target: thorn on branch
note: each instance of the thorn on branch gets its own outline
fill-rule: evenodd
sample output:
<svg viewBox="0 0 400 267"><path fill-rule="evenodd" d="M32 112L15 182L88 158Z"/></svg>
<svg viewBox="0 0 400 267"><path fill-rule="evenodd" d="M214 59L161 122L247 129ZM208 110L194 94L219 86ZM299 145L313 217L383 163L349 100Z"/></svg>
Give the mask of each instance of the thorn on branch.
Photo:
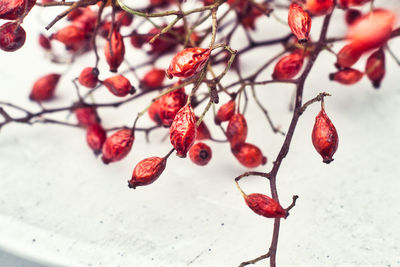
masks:
<svg viewBox="0 0 400 267"><path fill-rule="evenodd" d="M252 260L247 261L243 262L239 265L239 267L243 267L248 265L257 263L257 262L267 258L271 255L270 254L268 251L268 253L260 256Z"/></svg>
<svg viewBox="0 0 400 267"><path fill-rule="evenodd" d="M289 216L289 212L296 204L296 202L299 197L296 195L295 194L292 198L292 203L285 209L287 213L285 219Z"/></svg>

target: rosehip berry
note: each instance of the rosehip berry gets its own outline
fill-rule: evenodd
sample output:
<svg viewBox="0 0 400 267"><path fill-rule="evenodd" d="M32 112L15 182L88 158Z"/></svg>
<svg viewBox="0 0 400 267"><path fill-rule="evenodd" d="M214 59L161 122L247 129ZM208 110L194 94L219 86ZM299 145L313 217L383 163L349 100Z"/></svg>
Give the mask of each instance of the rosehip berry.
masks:
<svg viewBox="0 0 400 267"><path fill-rule="evenodd" d="M336 65L343 68L350 67L356 63L362 55L362 51L360 50L358 46L357 46L352 43L346 45L338 52L337 57L337 61Z"/></svg>
<svg viewBox="0 0 400 267"><path fill-rule="evenodd" d="M170 135L170 141L173 146L177 152L177 156L184 158L190 148L193 144L196 138L196 125L195 116L192 108L189 103L187 104L179 110L176 115L173 121L169 131Z"/></svg>
<svg viewBox="0 0 400 267"><path fill-rule="evenodd" d="M142 186L152 184L156 180L157 180L162 173L165 169L166 165L166 158L155 157L151 157L143 160L138 163L134 168L131 180L127 182L129 187L134 189L138 186Z"/></svg>
<svg viewBox="0 0 400 267"><path fill-rule="evenodd" d="M76 8L72 10L68 13L67 18L67 20L72 21L73 21L77 18L83 14L83 10L85 9L82 8Z"/></svg>
<svg viewBox="0 0 400 267"><path fill-rule="evenodd" d="M209 130L204 121L203 119L197 128L196 139L198 141L202 140L206 140L211 139L211 135ZM199 119L196 115L196 122Z"/></svg>
<svg viewBox="0 0 400 267"><path fill-rule="evenodd" d="M88 146L92 149L95 154L96 155L100 154L102 149L102 147L106 139L106 133L104 129L102 128L100 124L95 123L91 125L87 128L86 137L87 142Z"/></svg>
<svg viewBox="0 0 400 267"><path fill-rule="evenodd" d="M61 29L54 34L53 34L51 38L59 41L67 46L67 47L75 45L80 43L84 41L86 36L86 35L85 31L78 27L74 25L70 25Z"/></svg>
<svg viewBox="0 0 400 267"><path fill-rule="evenodd" d="M351 85L356 83L362 78L363 74L363 73L357 70L350 68L346 68L335 73L331 73L329 76L330 80L333 80L345 85Z"/></svg>
<svg viewBox="0 0 400 267"><path fill-rule="evenodd" d="M308 41L310 31L311 27L311 18L307 12L303 10L303 8L299 5L295 3L292 3L289 8L288 19L288 23L290 28L292 32L297 38L299 43L303 43Z"/></svg>
<svg viewBox="0 0 400 267"><path fill-rule="evenodd" d="M1 49L7 52L12 52L17 50L23 46L25 42L26 38L26 33L22 26L18 25L18 23L11 22L7 22L0 27L0 49Z"/></svg>
<svg viewBox="0 0 400 267"><path fill-rule="evenodd" d="M307 0L306 5L306 9L313 15L318 16L325 15L331 12L333 9L335 3L334 0Z"/></svg>
<svg viewBox="0 0 400 267"><path fill-rule="evenodd" d="M254 6L251 6L246 13L242 15L240 19L240 23L242 24L245 29L249 29L254 30L256 29L255 25L256 19L260 17L260 16L264 14L256 7ZM263 10L266 12L267 12L267 10Z"/></svg>
<svg viewBox="0 0 400 267"><path fill-rule="evenodd" d="M246 195L244 197L245 201L249 208L252 210L257 214L268 218L284 218L287 216L287 212L281 206L278 202L271 198L265 195L256 193L252 193L254 194Z"/></svg>
<svg viewBox="0 0 400 267"><path fill-rule="evenodd" d="M162 121L160 117L160 99L159 99L152 103L147 112L148 112L149 117L158 125L161 125L162 123Z"/></svg>
<svg viewBox="0 0 400 267"><path fill-rule="evenodd" d="M192 162L198 165L202 166L207 165L209 161L210 161L212 156L212 152L211 148L207 145L201 142L195 144L190 148L189 152L189 156Z"/></svg>
<svg viewBox="0 0 400 267"><path fill-rule="evenodd" d="M74 110L74 112L79 124L86 127L91 125L96 124L100 121L99 117L98 117L96 109L93 107L82 107Z"/></svg>
<svg viewBox="0 0 400 267"><path fill-rule="evenodd" d="M169 33L165 33L158 38L152 43L150 43L151 49L149 52L151 54L155 53L160 54L162 54L170 51L175 48L176 44L177 44L175 36ZM145 39L148 43L155 35L160 33L160 29L156 28L154 28L149 31L148 35L149 37ZM163 28L167 25L162 25Z"/></svg>
<svg viewBox="0 0 400 267"><path fill-rule="evenodd" d="M41 101L48 100L52 98L57 85L61 76L62 75L53 73L43 76L36 81L33 86L29 98L34 101Z"/></svg>
<svg viewBox="0 0 400 267"><path fill-rule="evenodd" d="M278 79L285 80L293 78L299 73L303 65L304 59L304 58L301 54L297 53L292 53L283 57L276 63L273 74L272 75L273 79Z"/></svg>
<svg viewBox="0 0 400 267"><path fill-rule="evenodd" d="M317 151L322 157L324 163L329 163L334 160L332 158L338 147L338 141L339 143L338 135L335 128L333 124L325 112L323 107L321 110L318 115L317 114L312 134L312 142L314 146Z"/></svg>
<svg viewBox="0 0 400 267"><path fill-rule="evenodd" d="M82 13L81 15L77 17L73 20L72 25L76 26L84 31L86 35L90 36L93 32L96 24L97 17L97 13L93 11L90 7L85 7L87 8L83 8Z"/></svg>
<svg viewBox="0 0 400 267"><path fill-rule="evenodd" d="M116 17L116 23L123 26L130 26L133 20L133 15L124 11L119 11Z"/></svg>
<svg viewBox="0 0 400 267"><path fill-rule="evenodd" d="M87 67L88 68L84 68L80 74L78 80L81 85L86 87L89 88L95 88L98 82L98 79L99 71L97 68Z"/></svg>
<svg viewBox="0 0 400 267"><path fill-rule="evenodd" d="M170 126L172 123L178 111L185 105L187 98L186 93L185 95L185 90L182 86L182 88L177 89L167 94L160 98L159 113L161 121L164 126Z"/></svg>
<svg viewBox="0 0 400 267"><path fill-rule="evenodd" d="M257 167L261 165L265 165L267 161L267 158L263 155L261 151L257 146L247 143L241 143L231 148L233 154L242 165L248 168L253 168Z"/></svg>
<svg viewBox="0 0 400 267"><path fill-rule="evenodd" d="M230 100L230 101L226 103L219 108L215 117L215 122L218 126L221 122L228 121L229 121L232 116L234 115L236 106L234 100Z"/></svg>
<svg viewBox="0 0 400 267"><path fill-rule="evenodd" d="M35 4L37 0L16 0L8 1L10 0L6 1L0 1L0 19L11 20L15 20L21 17L29 12Z"/></svg>
<svg viewBox="0 0 400 267"><path fill-rule="evenodd" d="M123 39L120 33L116 31L114 31L111 36L111 40L106 42L104 48L106 60L108 64L110 67L110 71L113 72L117 72L118 68L121 64L123 61L125 53L125 48L124 44Z"/></svg>
<svg viewBox="0 0 400 267"><path fill-rule="evenodd" d="M51 49L51 45L50 41L44 34L40 34L38 40L39 44L42 48L46 50L50 50Z"/></svg>
<svg viewBox="0 0 400 267"><path fill-rule="evenodd" d="M162 85L165 77L165 71L161 69L153 69L148 72L145 75L141 81L141 85L142 85L144 89L149 90L159 89Z"/></svg>
<svg viewBox="0 0 400 267"><path fill-rule="evenodd" d="M146 41L146 39L142 36L134 32L130 38L130 41L133 47L138 48L138 49L141 48Z"/></svg>
<svg viewBox="0 0 400 267"><path fill-rule="evenodd" d="M129 80L122 75L117 75L106 79L103 83L112 94L119 97L123 97L129 94L133 94L135 92L135 88L130 84Z"/></svg>
<svg viewBox="0 0 400 267"><path fill-rule="evenodd" d="M355 23L362 15L361 11L360 11L356 9L348 9L345 13L345 20L348 25L351 25Z"/></svg>
<svg viewBox="0 0 400 267"><path fill-rule="evenodd" d="M107 164L109 163L118 161L122 159L127 156L131 149L134 141L134 136L131 129L121 129L116 132L106 139L102 149L102 159L103 163Z"/></svg>
<svg viewBox="0 0 400 267"><path fill-rule="evenodd" d="M174 76L184 78L188 78L194 75L202 70L209 58L211 51L210 49L206 49L197 47L193 48L187 48L177 53L171 61L170 65L167 71L167 75L170 79Z"/></svg>
<svg viewBox="0 0 400 267"><path fill-rule="evenodd" d="M237 144L244 143L246 139L248 130L246 121L245 117L241 114L240 113L236 113L230 118L226 133L227 138L231 145L231 147L235 147Z"/></svg>
<svg viewBox="0 0 400 267"><path fill-rule="evenodd" d="M385 56L384 52L382 48L380 48L380 49L376 51L369 56L367 60L365 71L365 72L367 76L371 81L374 87L375 88L379 88L382 80L384 78L385 72Z"/></svg>
<svg viewBox="0 0 400 267"><path fill-rule="evenodd" d="M338 6L341 8L347 8L353 6L359 6L364 4L368 2L370 2L370 0L338 0Z"/></svg>

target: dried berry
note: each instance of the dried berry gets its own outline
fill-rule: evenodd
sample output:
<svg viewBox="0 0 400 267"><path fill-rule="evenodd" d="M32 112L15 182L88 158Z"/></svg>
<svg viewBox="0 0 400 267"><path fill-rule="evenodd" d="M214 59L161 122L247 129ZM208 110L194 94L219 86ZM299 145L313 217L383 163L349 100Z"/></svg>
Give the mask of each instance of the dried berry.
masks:
<svg viewBox="0 0 400 267"><path fill-rule="evenodd" d="M159 89L161 87L165 77L165 71L161 69L156 69L154 68L147 72L141 81L141 85L142 85L144 89L149 90Z"/></svg>
<svg viewBox="0 0 400 267"><path fill-rule="evenodd" d="M84 41L86 36L86 35L85 31L78 27L74 25L70 25L61 29L54 34L53 34L51 38L59 41L67 46L67 47L75 45L80 43Z"/></svg>
<svg viewBox="0 0 400 267"><path fill-rule="evenodd" d="M287 212L281 206L278 202L271 198L265 195L256 193L252 193L254 194L246 195L244 197L245 201L249 208L252 210L257 214L268 218L284 218L287 216Z"/></svg>
<svg viewBox="0 0 400 267"><path fill-rule="evenodd" d="M333 80L345 85L351 85L357 83L362 78L363 74L363 73L355 69L350 68L346 68L335 73L331 73L329 76L330 80Z"/></svg>
<svg viewBox="0 0 400 267"><path fill-rule="evenodd" d="M170 128L170 141L173 146L177 152L177 156L182 157L186 157L187 152L193 144L196 138L196 124L195 117L194 113L190 104L187 104L179 110L174 119Z"/></svg>
<svg viewBox="0 0 400 267"><path fill-rule="evenodd" d="M127 156L131 149L134 141L134 136L131 129L121 129L116 132L106 139L102 149L102 154L103 152L102 159L103 163L107 164L109 163L118 161L122 159Z"/></svg>
<svg viewBox="0 0 400 267"><path fill-rule="evenodd" d="M212 156L212 152L211 148L207 145L201 142L195 144L190 148L189 152L189 156L192 162L198 165L202 166L207 165L209 161L210 161Z"/></svg>
<svg viewBox="0 0 400 267"><path fill-rule="evenodd" d="M331 12L333 9L335 3L334 0L307 0L306 5L306 9L313 15L318 16L325 15Z"/></svg>
<svg viewBox="0 0 400 267"><path fill-rule="evenodd" d="M107 62L110 67L110 71L113 72L117 72L118 68L121 64L123 61L125 53L125 48L124 44L123 39L120 33L116 31L114 31L111 36L111 40L106 42L104 49L106 60Z"/></svg>
<svg viewBox="0 0 400 267"><path fill-rule="evenodd" d="M162 123L162 121L160 117L160 99L154 101L149 108L147 112L148 112L149 117L158 125L161 125Z"/></svg>
<svg viewBox="0 0 400 267"><path fill-rule="evenodd" d="M297 4L296 3L292 3L289 8L288 19L288 23L290 28L292 32L297 38L299 43L303 43L308 41L309 35L311 27L311 18L307 12L303 10L303 8Z"/></svg>
<svg viewBox="0 0 400 267"><path fill-rule="evenodd" d="M186 93L185 95L185 90L182 86L182 88L177 89L165 95L160 98L159 113L161 121L164 126L170 126L172 123L178 111L185 105L187 98ZM176 83L174 86L177 85Z"/></svg>
<svg viewBox="0 0 400 267"><path fill-rule="evenodd" d="M381 48L370 55L367 60L365 71L365 73L367 76L371 81L374 87L375 88L379 88L382 80L384 78L385 72L385 55L383 49Z"/></svg>
<svg viewBox="0 0 400 267"><path fill-rule="evenodd" d="M41 34L40 33L38 41L40 46L44 49L46 50L50 50L51 49L51 45L50 41L45 35Z"/></svg>
<svg viewBox="0 0 400 267"><path fill-rule="evenodd" d="M215 122L218 126L221 122L227 121L231 120L230 119L234 114L236 106L234 100L230 100L230 101L226 103L219 108L215 117Z"/></svg>
<svg viewBox="0 0 400 267"><path fill-rule="evenodd" d="M106 79L103 83L112 94L119 97L123 97L129 94L129 93L133 94L135 91L134 87L130 84L129 80L122 75L117 75Z"/></svg>
<svg viewBox="0 0 400 267"><path fill-rule="evenodd" d="M98 82L98 79L99 71L97 68L87 67L83 69L79 76L78 80L81 85L86 87L89 88L95 88Z"/></svg>
<svg viewBox="0 0 400 267"><path fill-rule="evenodd" d="M26 33L22 26L18 25L18 23L11 22L7 22L0 27L0 49L1 49L8 52L12 52L17 50L23 46L25 42L26 38Z"/></svg>
<svg viewBox="0 0 400 267"><path fill-rule="evenodd" d="M15 20L27 14L35 4L36 0L3 0L5 1L0 1L0 19L11 20Z"/></svg>
<svg viewBox="0 0 400 267"><path fill-rule="evenodd" d="M100 124L95 123L95 124L90 125L87 129L86 136L87 143L89 147L93 150L93 152L97 155L101 153L102 147L106 139L106 133L105 131Z"/></svg>
<svg viewBox="0 0 400 267"><path fill-rule="evenodd" d="M338 147L338 135L334 126L330 119L328 117L323 108L321 110L318 115L317 114L312 134L312 142L314 146L317 151L322 157L324 163L329 163L333 161L333 157Z"/></svg>
<svg viewBox="0 0 400 267"><path fill-rule="evenodd" d="M166 166L166 158L155 157L151 157L143 160L138 163L134 168L131 180L127 182L129 187L134 189L138 186L148 185L152 183L157 180L164 170Z"/></svg>
<svg viewBox="0 0 400 267"><path fill-rule="evenodd" d="M30 96L29 96L31 100L37 101L41 101L48 100L52 98L57 85L61 76L62 75L53 73L44 76L38 79L34 84L31 91Z"/></svg>
<svg viewBox="0 0 400 267"><path fill-rule="evenodd" d="M197 47L193 48L187 48L177 53L171 61L170 65L167 71L167 75L170 79L174 76L184 78L189 78L197 73L202 70L209 58L211 51L210 49L206 49Z"/></svg>
<svg viewBox="0 0 400 267"><path fill-rule="evenodd" d="M96 124L100 121L99 117L98 117L96 109L93 107L82 107L74 110L74 112L79 124L86 127L91 125Z"/></svg>
<svg viewBox="0 0 400 267"><path fill-rule="evenodd" d="M346 45L338 52L337 57L337 61L336 65L343 68L350 67L356 63L362 55L362 51L360 50L358 46L357 46L352 43Z"/></svg>
<svg viewBox="0 0 400 267"><path fill-rule="evenodd" d="M247 125L245 118L242 114L238 113L236 113L230 118L226 133L227 138L231 145L231 147L235 147L237 144L244 143L246 139L248 130Z"/></svg>
<svg viewBox="0 0 400 267"><path fill-rule="evenodd" d="M304 59L302 55L294 52L281 58L276 64L272 75L273 79L278 79L285 80L293 78L299 73L303 65Z"/></svg>
<svg viewBox="0 0 400 267"><path fill-rule="evenodd" d="M233 154L242 165L248 168L253 168L257 167L261 165L265 165L267 161L267 158L263 155L261 151L257 146L247 143L239 143L231 149Z"/></svg>

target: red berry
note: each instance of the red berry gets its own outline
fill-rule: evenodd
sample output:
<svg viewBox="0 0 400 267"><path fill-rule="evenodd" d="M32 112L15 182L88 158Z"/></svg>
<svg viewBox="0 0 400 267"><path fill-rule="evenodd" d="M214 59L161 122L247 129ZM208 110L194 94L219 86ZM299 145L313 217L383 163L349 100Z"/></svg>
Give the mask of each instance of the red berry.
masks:
<svg viewBox="0 0 400 267"><path fill-rule="evenodd" d="M148 72L147 72L141 81L141 85L142 85L144 89L149 90L159 89L161 87L165 77L165 71L161 69L152 69Z"/></svg>
<svg viewBox="0 0 400 267"><path fill-rule="evenodd" d="M177 152L177 156L182 157L186 157L187 152L193 144L196 138L196 124L195 117L194 113L190 104L187 104L179 110L176 115L173 121L169 131L170 135L170 141L173 146Z"/></svg>
<svg viewBox="0 0 400 267"><path fill-rule="evenodd" d="M206 49L197 47L193 48L187 48L177 53L171 61L170 65L167 71L167 76L170 78L174 77L188 78L194 75L202 70L209 58L211 51L210 49Z"/></svg>
<svg viewBox="0 0 400 267"><path fill-rule="evenodd" d="M114 31L111 36L111 40L106 42L104 49L106 60L107 62L110 67L110 71L113 72L117 72L118 68L121 64L123 61L125 53L125 48L124 44L123 39L120 33L116 31Z"/></svg>
<svg viewBox="0 0 400 267"><path fill-rule="evenodd" d="M103 83L112 94L119 97L123 97L129 94L129 93L134 94L135 90L130 83L128 79L121 75L117 75L106 79Z"/></svg>
<svg viewBox="0 0 400 267"><path fill-rule="evenodd" d="M334 126L330 119L328 117L323 108L321 110L318 115L317 114L312 134L312 142L314 146L317 151L322 157L324 163L329 163L334 160L332 158L338 147L338 135Z"/></svg>
<svg viewBox="0 0 400 267"><path fill-rule="evenodd" d="M357 70L351 68L347 68L331 74L329 76L330 80L333 80L345 85L351 85L356 83L362 78L363 74L363 73Z"/></svg>
<svg viewBox="0 0 400 267"><path fill-rule="evenodd" d="M177 89L165 95L160 98L159 107L159 114L161 121L164 126L170 126L172 123L178 111L185 105L187 98L186 93L185 95L185 90L182 86L182 88Z"/></svg>
<svg viewBox="0 0 400 267"><path fill-rule="evenodd" d="M115 162L120 160L127 156L131 149L134 141L134 136L131 129L123 129L119 130L106 139L102 149L102 161L106 164L111 162Z"/></svg>
<svg viewBox="0 0 400 267"><path fill-rule="evenodd" d="M271 198L267 196L262 194L254 193L255 194L245 195L244 196L245 201L249 208L255 212L256 214L269 218L284 218L287 216L287 212L281 206L278 202Z"/></svg>
<svg viewBox="0 0 400 267"><path fill-rule="evenodd" d="M343 68L350 67L356 63L362 55L362 51L360 50L358 46L357 46L352 43L346 45L338 52L337 57L337 61L336 65Z"/></svg>
<svg viewBox="0 0 400 267"><path fill-rule="evenodd" d="M160 125L162 124L162 121L160 117L160 99L159 99L152 103L147 112L148 112L149 117L157 124Z"/></svg>
<svg viewBox="0 0 400 267"><path fill-rule="evenodd" d="M89 88L95 88L98 82L98 80L99 70L96 68L87 67L83 69L79 76L78 80L81 85L86 87Z"/></svg>
<svg viewBox="0 0 400 267"><path fill-rule="evenodd" d="M166 159L158 157L151 157L143 160L138 163L135 167L133 171L132 177L130 181L128 181L128 186L134 189L138 186L148 185L152 183L157 180L164 170L166 166Z"/></svg>
<svg viewBox="0 0 400 267"><path fill-rule="evenodd" d="M215 119L215 123L218 125L222 122L230 120L230 118L234 115L236 106L234 100L230 100L230 101L221 106L218 110Z"/></svg>
<svg viewBox="0 0 400 267"><path fill-rule="evenodd" d="M96 124L100 121L95 108L93 107L82 107L74 110L74 112L79 124L86 127L91 125Z"/></svg>
<svg viewBox="0 0 400 267"><path fill-rule="evenodd" d="M374 87L375 88L379 88L382 80L384 78L385 72L385 56L384 52L382 48L380 48L380 49L376 51L369 56L367 60L365 71L365 72L367 76L371 81Z"/></svg>
<svg viewBox="0 0 400 267"><path fill-rule="evenodd" d="M90 125L87 129L86 136L87 143L89 147L93 150L93 152L97 155L101 153L102 147L106 139L106 133L104 129L102 128L100 124L95 123L95 124Z"/></svg>
<svg viewBox="0 0 400 267"><path fill-rule="evenodd" d="M307 42L309 35L311 27L311 18L307 12L303 10L303 8L297 4L296 3L292 3L289 8L288 19L288 23L290 28L292 32L297 38L299 43Z"/></svg>
<svg viewBox="0 0 400 267"><path fill-rule="evenodd" d="M190 148L189 152L189 156L192 162L198 165L202 166L207 165L209 161L210 161L212 156L212 152L211 148L207 145L201 142L195 144Z"/></svg>
<svg viewBox="0 0 400 267"><path fill-rule="evenodd" d="M57 85L61 76L62 75L53 73L44 76L38 79L34 84L31 91L30 96L29 96L31 100L37 101L41 101L48 100L52 98Z"/></svg>
<svg viewBox="0 0 400 267"><path fill-rule="evenodd" d="M0 2L0 19L13 20L15 20L19 18L28 13L35 4L37 0L3 0L1 1Z"/></svg>
<svg viewBox="0 0 400 267"><path fill-rule="evenodd" d="M96 23L97 17L97 13L93 11L92 11L90 7L87 7L82 9L82 14L73 19L72 25L76 26L84 31L86 35L90 36L94 30Z"/></svg>
<svg viewBox="0 0 400 267"><path fill-rule="evenodd" d="M67 46L67 47L79 44L85 40L86 35L85 31L78 27L74 25L70 25L61 29L54 34L53 34L51 38L59 41Z"/></svg>
<svg viewBox="0 0 400 267"><path fill-rule="evenodd" d="M209 130L204 121L203 119L200 124L197 128L196 140L198 141L203 140L211 139L211 135ZM199 119L196 115L196 122Z"/></svg>
<svg viewBox="0 0 400 267"><path fill-rule="evenodd" d="M340 8L347 8L353 6L359 6L364 4L368 2L370 2L370 0L338 0L338 3L337 3Z"/></svg>
<svg viewBox="0 0 400 267"><path fill-rule="evenodd" d="M40 34L39 37L38 42L39 40L39 44L43 49L47 50L50 50L51 49L51 45L50 41L44 34Z"/></svg>
<svg viewBox="0 0 400 267"><path fill-rule="evenodd" d="M0 49L1 49L8 52L12 52L17 50L23 46L25 42L26 38L26 33L22 26L18 25L17 23L11 22L7 22L0 27Z"/></svg>
<svg viewBox="0 0 400 267"><path fill-rule="evenodd" d="M138 49L142 47L142 46L146 41L146 39L142 36L136 33L132 33L131 38L130 36L130 41L133 47L138 48Z"/></svg>
<svg viewBox="0 0 400 267"><path fill-rule="evenodd" d="M283 57L276 63L273 74L272 75L273 79L278 79L285 80L293 78L299 73L303 65L303 63L304 59L302 55L298 53L292 53Z"/></svg>
<svg viewBox="0 0 400 267"><path fill-rule="evenodd" d="M267 161L267 158L263 155L261 151L257 146L247 143L241 143L231 148L232 152L239 162L244 166L248 168L253 168L257 167L261 165L265 165Z"/></svg>
<svg viewBox="0 0 400 267"><path fill-rule="evenodd" d="M148 53L154 54L152 53L162 54L166 52L168 52L175 48L176 44L177 44L176 39L176 37L170 33L165 33L155 40L154 42L150 44L151 48L150 52ZM156 28L154 28L149 31L148 36L150 37L145 38L145 41L149 42L156 34L160 33L160 29ZM165 28L166 25L161 26Z"/></svg>
<svg viewBox="0 0 400 267"><path fill-rule="evenodd" d="M313 15L318 16L325 15L331 12L332 11L335 4L334 0L307 0L306 5L306 9Z"/></svg>
<svg viewBox="0 0 400 267"><path fill-rule="evenodd" d="M133 20L133 15L124 11L119 11L116 17L116 20L117 24L124 26L130 26Z"/></svg>
<svg viewBox="0 0 400 267"><path fill-rule="evenodd" d="M244 143L246 139L248 130L246 121L245 117L241 114L240 113L236 113L230 118L226 133L227 138L231 145L231 147L235 147L237 144Z"/></svg>
<svg viewBox="0 0 400 267"><path fill-rule="evenodd" d="M72 10L68 13L67 18L67 20L72 21L73 21L77 18L83 14L83 10L85 9L82 8L76 8Z"/></svg>

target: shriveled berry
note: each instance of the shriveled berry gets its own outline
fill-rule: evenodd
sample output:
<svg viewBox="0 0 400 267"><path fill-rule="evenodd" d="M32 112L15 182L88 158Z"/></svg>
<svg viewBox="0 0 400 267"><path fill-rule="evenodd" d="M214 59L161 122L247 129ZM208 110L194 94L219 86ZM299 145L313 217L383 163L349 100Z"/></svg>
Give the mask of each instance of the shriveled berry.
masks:
<svg viewBox="0 0 400 267"><path fill-rule="evenodd" d="M309 35L311 28L311 18L307 12L303 10L303 8L299 5L295 3L292 3L289 8L288 19L288 23L290 28L292 32L297 38L299 43L303 43L308 41Z"/></svg>
<svg viewBox="0 0 400 267"><path fill-rule="evenodd" d="M147 110L149 116L156 124L161 125L162 123L162 121L160 117L160 99L154 101L149 108L148 111Z"/></svg>
<svg viewBox="0 0 400 267"><path fill-rule="evenodd" d="M116 31L114 31L111 36L111 40L106 42L104 49L106 60L110 68L111 73L112 72L117 72L118 68L121 64L123 61L125 54L125 48L124 44L123 39L120 33Z"/></svg>
<svg viewBox="0 0 400 267"><path fill-rule="evenodd" d="M109 163L118 161L122 159L127 156L131 149L134 141L134 136L131 129L121 129L116 132L106 139L102 149L102 159L103 163L107 164Z"/></svg>
<svg viewBox="0 0 400 267"><path fill-rule="evenodd" d="M350 68L346 68L335 73L331 73L329 76L330 80L333 80L345 85L351 85L357 83L362 78L363 74L363 73L355 69Z"/></svg>
<svg viewBox="0 0 400 267"><path fill-rule="evenodd" d="M26 38L26 33L22 26L17 23L11 22L7 22L0 27L0 49L1 49L7 52L12 52L17 50L23 46L25 42Z"/></svg>
<svg viewBox="0 0 400 267"><path fill-rule="evenodd" d="M244 197L245 201L249 208L252 210L257 214L268 218L284 218L287 216L287 212L281 206L278 202L271 198L265 195L256 193L252 193L254 194L246 195Z"/></svg>
<svg viewBox="0 0 400 267"><path fill-rule="evenodd" d="M129 93L133 94L135 91L134 87L131 84L127 78L126 78L122 75L117 75L106 79L103 83L112 94L119 97L123 97L129 94Z"/></svg>
<svg viewBox="0 0 400 267"><path fill-rule="evenodd" d="M185 105L187 98L186 93L185 95L185 90L182 86L182 88L177 89L161 97L160 100L159 113L161 121L164 126L170 126L172 123L178 111Z"/></svg>
<svg viewBox="0 0 400 267"><path fill-rule="evenodd" d="M234 100L230 100L219 108L215 117L215 123L218 125L222 122L230 120L230 118L234 115L236 106Z"/></svg>
<svg viewBox="0 0 400 267"><path fill-rule="evenodd" d="M40 34L38 40L39 44L42 48L46 50L50 50L51 49L51 45L50 41L44 34Z"/></svg>
<svg viewBox="0 0 400 267"><path fill-rule="evenodd" d="M149 90L159 89L162 85L165 77L165 71L161 69L156 69L154 68L147 72L141 81L141 85L142 85L144 89Z"/></svg>
<svg viewBox="0 0 400 267"><path fill-rule="evenodd" d="M246 141L248 129L245 117L241 114L240 113L236 113L230 118L226 133L227 138L231 145L231 147L235 147L238 144L243 143Z"/></svg>
<svg viewBox="0 0 400 267"><path fill-rule="evenodd" d="M30 99L36 101L41 101L48 100L52 98L57 85L61 76L60 74L59 74L54 73L43 76L36 81L33 86L30 95Z"/></svg>
<svg viewBox="0 0 400 267"><path fill-rule="evenodd" d="M29 12L35 4L37 0L3 0L1 1L0 2L0 19L13 20L15 20L21 17Z"/></svg>
<svg viewBox="0 0 400 267"><path fill-rule="evenodd" d="M267 159L262 153L260 149L256 146L249 143L241 143L231 148L233 154L240 163L244 166L248 168L253 168L257 167L261 165L265 165L267 161Z"/></svg>
<svg viewBox="0 0 400 267"><path fill-rule="evenodd" d="M212 151L210 147L204 143L200 142L198 142L191 147L189 151L189 156L192 162L198 165L203 166L208 164L208 163L211 159L212 155Z"/></svg>
<svg viewBox="0 0 400 267"><path fill-rule="evenodd" d="M170 65L167 71L167 76L170 78L174 77L188 78L194 75L202 70L209 58L211 51L210 49L206 49L198 47L193 48L187 48L177 53L171 61Z"/></svg>
<svg viewBox="0 0 400 267"><path fill-rule="evenodd" d="M372 83L374 87L375 88L379 88L382 81L385 75L385 55L383 49L381 48L370 55L367 60L365 71L365 73Z"/></svg>
<svg viewBox="0 0 400 267"><path fill-rule="evenodd" d="M74 25L69 25L61 29L54 34L53 34L51 38L59 41L67 46L72 46L80 43L84 41L86 36L86 35L85 31L78 27Z"/></svg>
<svg viewBox="0 0 400 267"><path fill-rule="evenodd" d="M88 146L92 149L95 154L96 155L97 155L101 153L102 147L106 139L106 133L105 131L100 124L96 123L91 125L87 128L86 137L87 142Z"/></svg>
<svg viewBox="0 0 400 267"><path fill-rule="evenodd" d="M98 82L98 79L99 71L97 68L87 67L83 69L79 76L78 80L81 85L86 87L89 88L95 88Z"/></svg>
<svg viewBox="0 0 400 267"><path fill-rule="evenodd" d="M358 46L357 46L352 43L346 45L338 52L337 57L337 61L336 65L343 68L350 67L356 63L362 55L363 51L360 50Z"/></svg>
<svg viewBox="0 0 400 267"><path fill-rule="evenodd" d="M143 160L138 163L134 168L131 180L127 182L129 187L134 189L138 186L142 186L152 184L156 180L157 180L162 173L165 169L167 160L165 158L155 157L151 157Z"/></svg>
<svg viewBox="0 0 400 267"><path fill-rule="evenodd" d="M182 157L186 157L187 152L193 144L196 138L196 125L195 116L192 108L189 103L187 104L179 110L176 115L173 121L169 131L170 137L170 141L173 146L177 152L177 156Z"/></svg>
<svg viewBox="0 0 400 267"><path fill-rule="evenodd" d="M318 16L325 15L331 12L333 9L335 3L334 0L307 0L306 5L306 9L313 15Z"/></svg>
<svg viewBox="0 0 400 267"><path fill-rule="evenodd" d="M74 112L79 124L86 127L91 125L96 124L100 121L99 117L98 117L96 109L93 107L88 106L86 107L81 107L74 110Z"/></svg>
<svg viewBox="0 0 400 267"><path fill-rule="evenodd" d="M324 108L320 108L322 109L316 117L314 127L312 133L312 142L314 146L317 151L322 157L324 163L329 163L333 160L333 156L338 148L338 144L339 140L337 132L333 124L325 112Z"/></svg>
<svg viewBox="0 0 400 267"><path fill-rule="evenodd" d="M281 58L276 64L272 75L273 79L280 79L284 80L294 78L300 71L303 65L304 59L303 55L294 52Z"/></svg>

